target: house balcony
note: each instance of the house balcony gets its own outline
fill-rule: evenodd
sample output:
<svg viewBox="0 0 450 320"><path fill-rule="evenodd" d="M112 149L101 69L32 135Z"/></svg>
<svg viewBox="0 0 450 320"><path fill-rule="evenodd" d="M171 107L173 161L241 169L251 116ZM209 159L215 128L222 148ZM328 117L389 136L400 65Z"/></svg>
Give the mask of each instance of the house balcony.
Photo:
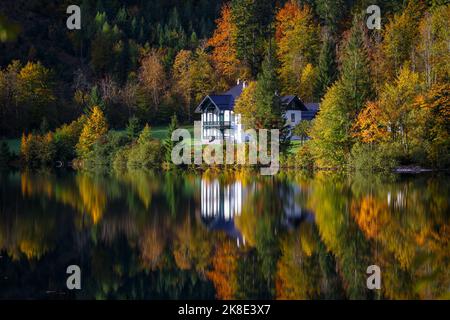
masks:
<svg viewBox="0 0 450 320"><path fill-rule="evenodd" d="M216 128L220 129L231 128L232 124L232 122L230 121L203 121L203 127L206 128Z"/></svg>

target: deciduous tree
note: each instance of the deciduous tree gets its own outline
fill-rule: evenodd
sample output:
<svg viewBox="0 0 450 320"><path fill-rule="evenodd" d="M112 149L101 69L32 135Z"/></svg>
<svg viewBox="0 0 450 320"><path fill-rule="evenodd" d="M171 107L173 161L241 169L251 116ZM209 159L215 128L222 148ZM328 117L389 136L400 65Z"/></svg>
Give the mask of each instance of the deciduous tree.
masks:
<svg viewBox="0 0 450 320"><path fill-rule="evenodd" d="M88 157L92 149L95 142L101 137L106 134L108 130L108 126L107 121L102 111L97 105L92 108L92 112L83 127L79 140L76 146L77 154L81 159Z"/></svg>
<svg viewBox="0 0 450 320"><path fill-rule="evenodd" d="M296 2L290 1L276 14L276 31L277 55L280 62L280 67L279 72L282 85L282 93L286 95L291 94L297 94L303 99L305 94L312 95L304 86L310 86L314 87L314 79L316 75L311 73L316 62L318 53L318 28L314 23L311 10L308 6L300 7ZM309 101L313 101L312 97L306 97Z"/></svg>
<svg viewBox="0 0 450 320"><path fill-rule="evenodd" d="M237 58L235 38L237 30L236 26L232 20L231 9L231 3L226 3L222 6L221 15L216 21L216 28L212 37L208 41L208 45L213 48L212 55L212 60L220 75L221 75L227 79L230 84L237 76L239 65L239 61Z"/></svg>

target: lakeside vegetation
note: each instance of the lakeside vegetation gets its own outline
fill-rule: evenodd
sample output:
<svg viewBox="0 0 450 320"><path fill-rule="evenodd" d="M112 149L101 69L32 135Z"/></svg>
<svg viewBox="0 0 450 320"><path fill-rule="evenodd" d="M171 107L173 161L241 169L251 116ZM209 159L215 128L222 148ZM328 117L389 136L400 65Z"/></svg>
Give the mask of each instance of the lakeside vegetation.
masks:
<svg viewBox="0 0 450 320"><path fill-rule="evenodd" d="M152 1L145 5L114 1L83 1L83 32L63 30L58 32L57 9L45 4L34 13L30 25L25 25L19 16L6 7L3 14L23 27L15 41L0 43L0 48L5 54L0 57L0 135L10 142L1 144L0 163L2 167L14 164L34 168L55 166L58 161L74 163L77 168L103 166L160 168L169 169L170 142L161 127L166 125L168 136L179 124L192 125L195 108L205 95L226 90L238 79L246 79L249 83L235 105L246 125L255 129L280 129L283 144L281 161L284 166L300 168L358 169L376 171L408 165L447 169L450 163L450 62L449 42L450 5L442 1L375 1L382 7L382 30L369 30L365 24L366 0L272 1L250 0L183 2L167 5ZM295 130L305 139L294 147L285 141L286 129L279 95L296 94L305 102L321 101L320 110L312 124L301 123ZM41 20L46 9L50 12L48 38L54 40L43 46L30 32ZM12 156L11 149L17 151L17 143L12 140L22 134L19 159ZM37 6L35 1L29 1L24 10Z"/></svg>

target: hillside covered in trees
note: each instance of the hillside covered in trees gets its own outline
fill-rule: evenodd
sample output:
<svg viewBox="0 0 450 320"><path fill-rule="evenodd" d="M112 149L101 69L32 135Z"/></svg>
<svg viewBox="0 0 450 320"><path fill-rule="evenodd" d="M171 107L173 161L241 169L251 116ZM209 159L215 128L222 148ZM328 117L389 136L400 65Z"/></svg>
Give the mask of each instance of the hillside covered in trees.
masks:
<svg viewBox="0 0 450 320"><path fill-rule="evenodd" d="M296 94L305 102L321 102L320 112L314 122L295 129L310 137L294 154L286 157L288 166L309 167L338 167L350 164L354 167L381 169L404 164L445 167L450 163L449 129L450 117L449 92L450 63L449 35L450 7L447 0L313 0L283 1L249 0L128 1L84 0L80 5L82 13L82 30L68 30L65 25L68 16L65 11L71 1L20 1L1 1L0 34L5 34L0 43L0 137L18 137L22 135L22 157L26 163L50 164L57 153L59 159L88 158L90 154L107 154L119 162L130 153L119 149L132 143L135 148L140 136L152 136L145 124L156 126L172 122L172 130L178 123L191 124L194 119L193 110L205 95L226 90L240 78L250 82L237 105L245 121L257 128L282 128L279 95ZM374 3L381 7L381 30L366 27L366 8ZM147 143L143 150L158 150L163 146ZM126 127L128 133L121 137L116 131ZM96 146L104 152L92 152ZM38 155L29 155L33 147ZM93 121L104 124L101 129Z"/></svg>

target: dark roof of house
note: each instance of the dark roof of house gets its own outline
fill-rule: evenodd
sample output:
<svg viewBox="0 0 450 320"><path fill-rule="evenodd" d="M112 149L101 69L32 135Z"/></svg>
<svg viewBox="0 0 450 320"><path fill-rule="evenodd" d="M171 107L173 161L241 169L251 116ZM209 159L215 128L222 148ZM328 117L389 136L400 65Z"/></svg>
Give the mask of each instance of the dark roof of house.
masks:
<svg viewBox="0 0 450 320"><path fill-rule="evenodd" d="M231 110L234 106L234 97L231 95L210 95L209 97L220 110Z"/></svg>
<svg viewBox="0 0 450 320"><path fill-rule="evenodd" d="M239 97L243 90L244 83L242 82L235 86L226 92L222 94L212 95L208 95L199 105L194 112L201 113L203 109L202 107L209 101L213 103L220 110L233 110L235 103L236 98Z"/></svg>
<svg viewBox="0 0 450 320"><path fill-rule="evenodd" d="M307 109L302 101L295 95L287 95L289 96L285 96L281 97L281 102L285 110L296 110L307 111Z"/></svg>
<svg viewBox="0 0 450 320"><path fill-rule="evenodd" d="M319 109L319 103L306 103L304 104L306 108L310 111L315 111L316 113Z"/></svg>
<svg viewBox="0 0 450 320"><path fill-rule="evenodd" d="M241 83L235 86L223 94L226 95L231 95L235 99L240 96L242 92L244 87L244 83L242 81Z"/></svg>
<svg viewBox="0 0 450 320"><path fill-rule="evenodd" d="M295 95L287 95L289 96L285 96L281 97L281 103L287 105L293 101L296 97Z"/></svg>
<svg viewBox="0 0 450 320"><path fill-rule="evenodd" d="M307 120L313 120L315 117L319 109L319 103L306 103L304 104L307 110L306 111L302 111L302 119Z"/></svg>
<svg viewBox="0 0 450 320"><path fill-rule="evenodd" d="M242 92L244 87L244 83L242 82L235 86L223 94L211 95L206 96L204 100L198 106L195 111L196 113L200 113L203 111L203 107L211 104L216 105L218 109L222 111L227 110L233 110L235 104L235 100L240 96ZM281 102L284 107L295 110L300 110L305 113L311 112L311 120L317 112L319 107L319 103L309 103L305 104L295 95L289 95L281 97Z"/></svg>

